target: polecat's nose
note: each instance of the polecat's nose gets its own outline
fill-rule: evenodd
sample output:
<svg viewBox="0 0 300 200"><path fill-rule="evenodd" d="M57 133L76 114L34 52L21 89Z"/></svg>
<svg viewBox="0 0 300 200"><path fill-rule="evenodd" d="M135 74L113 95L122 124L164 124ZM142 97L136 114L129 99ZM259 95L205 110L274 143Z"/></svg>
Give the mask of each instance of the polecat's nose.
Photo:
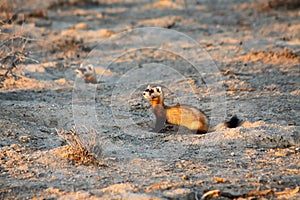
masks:
<svg viewBox="0 0 300 200"><path fill-rule="evenodd" d="M144 91L143 93L144 97L146 94Z"/></svg>

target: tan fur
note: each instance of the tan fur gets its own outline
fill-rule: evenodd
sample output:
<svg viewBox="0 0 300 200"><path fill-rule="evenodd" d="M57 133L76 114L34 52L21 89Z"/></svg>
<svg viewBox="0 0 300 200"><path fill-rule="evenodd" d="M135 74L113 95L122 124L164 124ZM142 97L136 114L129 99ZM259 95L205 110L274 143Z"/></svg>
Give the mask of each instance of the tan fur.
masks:
<svg viewBox="0 0 300 200"><path fill-rule="evenodd" d="M206 116L199 110L195 108L186 105L182 105L180 106L175 106L168 108L166 113L167 117L167 123L172 124L183 126L184 126L192 130L197 130L203 132L207 132L208 130L208 121Z"/></svg>

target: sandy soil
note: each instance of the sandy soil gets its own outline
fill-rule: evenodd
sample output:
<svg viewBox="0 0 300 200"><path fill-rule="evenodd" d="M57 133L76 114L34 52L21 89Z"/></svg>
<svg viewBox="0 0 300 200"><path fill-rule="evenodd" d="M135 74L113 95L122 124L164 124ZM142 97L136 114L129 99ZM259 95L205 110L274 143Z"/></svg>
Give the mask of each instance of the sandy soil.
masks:
<svg viewBox="0 0 300 200"><path fill-rule="evenodd" d="M24 4L17 0L1 2L1 37L20 34L31 39L26 45L26 50L31 52L29 56L40 63L24 61L13 71L17 78L10 76L0 81L0 199L210 199L300 199L299 187L300 179L300 139L299 128L300 108L299 87L300 51L299 1L262 0L232 1L148 1L116 0L112 1L54 0L49 1L31 0ZM161 133L150 132L154 120L149 103L142 98L141 92L150 83L164 85L167 104L186 103L195 105L209 114L213 125L235 114L245 122L238 128L220 130L202 135L196 135L185 129L169 126ZM130 49L116 49L114 45L97 46L98 41L119 37L120 33L132 29L153 26L181 32L196 40L205 51L200 54L190 54L190 59L196 60L203 55L211 57L219 70L215 73L199 75L189 63L178 55L157 49L140 49L128 51L132 48L159 38L167 41L165 49L181 46L183 52L194 49L185 41L177 40L172 31L162 37L156 32L140 40L119 40L119 45ZM74 70L83 62L89 62L99 55L98 49L105 55L100 64L95 60L101 83L94 85L86 84L75 78ZM88 152L77 152L79 143L68 141L68 134L72 136L71 127L84 124L93 126L97 132L90 131L86 133L79 128L79 140ZM184 75L177 77L162 66L168 66ZM120 55L114 61L110 61L111 55ZM94 155L99 161L90 162ZM1 45L1 51L5 53L5 45ZM6 70L1 67L0 74L4 74ZM213 89L221 85L222 91ZM78 94L83 94L85 98L78 98ZM93 107L92 111L83 109ZM111 63L108 67L103 63ZM12 17L12 24L8 19Z"/></svg>

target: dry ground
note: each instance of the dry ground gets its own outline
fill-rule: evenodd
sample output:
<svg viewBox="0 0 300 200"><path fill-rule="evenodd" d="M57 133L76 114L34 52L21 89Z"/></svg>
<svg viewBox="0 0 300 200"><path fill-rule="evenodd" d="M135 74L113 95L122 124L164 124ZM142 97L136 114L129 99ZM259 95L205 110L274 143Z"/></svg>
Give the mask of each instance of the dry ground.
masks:
<svg viewBox="0 0 300 200"><path fill-rule="evenodd" d="M17 0L0 2L1 30L1 39L22 36L30 39L26 44L26 51L31 52L28 56L40 62L23 61L13 71L16 77L1 78L0 89L0 199L202 199L210 198L223 199L299 199L300 167L300 137L299 133L300 101L299 77L300 49L299 1L262 0L232 1L219 0L215 1L146 1L116 0L112 1L56 0L47 1L31 0L24 4ZM88 54L96 47L96 42L115 36L127 29L155 26L183 32L201 44L217 65L218 73L211 76L220 81L210 85L222 84L223 91L212 92L211 88L196 75L189 63L171 52L144 50L129 51L116 59L104 72L101 83L96 86L86 85L75 79L74 69L87 59ZM163 76L158 80L153 79L150 83L168 84L176 90L166 90L166 103L173 104L183 101L195 105L194 98L179 99L190 93L185 84L191 87L197 96L196 105L208 113L215 114L210 103L212 99L226 94L226 105L219 101L228 112L219 111L227 119L235 113L245 122L236 129L221 130L203 135L195 135L184 129L169 127L162 133L149 133L154 119L151 113L149 103L142 98L141 91L149 84L144 80L154 74ZM69 131L78 121L83 122L79 101L73 115L74 97L81 86L91 90L95 97L93 103L98 120L98 133L80 134L79 141L68 141L68 135L76 139ZM169 71L160 71L162 64L183 73L185 79L170 77ZM1 57L5 56L10 46L20 47L16 40L1 44ZM120 49L101 48L109 57ZM135 125L121 123L123 118L127 122L127 118L134 119ZM121 41L121 45L128 42L133 46L141 41ZM135 73L135 77L127 78L128 73ZM6 70L1 67L0 74L4 74ZM85 149L80 149L80 141Z"/></svg>

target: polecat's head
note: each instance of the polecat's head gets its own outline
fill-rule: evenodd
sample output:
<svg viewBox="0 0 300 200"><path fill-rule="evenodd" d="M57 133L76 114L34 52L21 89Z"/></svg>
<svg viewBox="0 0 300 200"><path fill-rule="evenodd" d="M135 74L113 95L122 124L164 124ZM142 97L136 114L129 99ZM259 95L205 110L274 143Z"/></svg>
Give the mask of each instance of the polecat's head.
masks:
<svg viewBox="0 0 300 200"><path fill-rule="evenodd" d="M143 94L144 98L149 99L150 99L162 96L162 91L161 87L158 86L154 87L150 87L150 85L148 85L148 87L144 90Z"/></svg>
<svg viewBox="0 0 300 200"><path fill-rule="evenodd" d="M92 64L89 64L84 66L81 64L79 68L75 70L77 76L80 77L91 75L93 75L95 72L95 70Z"/></svg>

